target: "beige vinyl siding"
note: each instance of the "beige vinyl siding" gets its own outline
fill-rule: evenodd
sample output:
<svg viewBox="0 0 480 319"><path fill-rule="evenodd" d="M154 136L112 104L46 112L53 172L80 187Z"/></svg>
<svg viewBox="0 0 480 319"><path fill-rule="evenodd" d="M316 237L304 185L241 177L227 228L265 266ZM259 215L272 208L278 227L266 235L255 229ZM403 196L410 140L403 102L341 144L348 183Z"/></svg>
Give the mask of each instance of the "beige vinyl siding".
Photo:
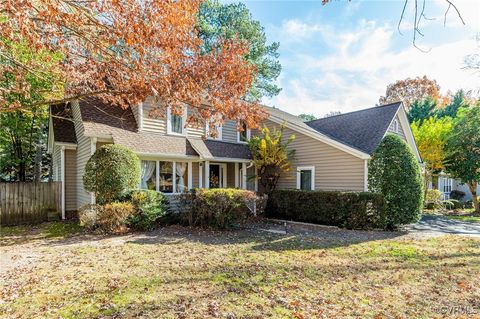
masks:
<svg viewBox="0 0 480 319"><path fill-rule="evenodd" d="M398 135L403 139L406 140L405 130L404 129L398 116L397 114L395 117L395 118L390 125L388 129L388 132L397 134ZM398 123L398 132L395 131L394 127L395 119Z"/></svg>
<svg viewBox="0 0 480 319"><path fill-rule="evenodd" d="M61 181L61 147L55 144L54 144L53 148L52 157L52 166L53 172L52 177L54 181Z"/></svg>
<svg viewBox="0 0 480 319"><path fill-rule="evenodd" d="M72 211L77 210L76 189L77 184L76 173L77 173L76 166L76 150L65 150L65 205L66 211Z"/></svg>
<svg viewBox="0 0 480 319"><path fill-rule="evenodd" d="M143 131L156 132L154 133L166 134L166 127L167 123L166 110L164 109L158 109L155 115L151 114L154 109L156 107L154 103L153 99L149 98L143 104ZM166 114L157 114L162 112Z"/></svg>
<svg viewBox="0 0 480 319"><path fill-rule="evenodd" d="M223 126L222 131L222 141L229 142L233 142L233 143L237 142L237 125L235 121L230 120L226 120Z"/></svg>
<svg viewBox="0 0 480 319"><path fill-rule="evenodd" d="M296 188L296 171L299 166L315 166L315 190L331 190L360 191L364 191L364 160L356 157L339 149L324 143L318 140L287 128L284 130L284 139L288 138L291 134L295 134L296 138L288 147L296 150L295 161L294 159L291 171L282 175L279 180L278 189L292 189ZM274 127L279 127L279 125L267 119L265 124L271 129Z"/></svg>
<svg viewBox="0 0 480 319"><path fill-rule="evenodd" d="M188 125L187 128L187 136L190 137L195 137L202 138L204 137L206 133L206 129L205 125L200 124L198 125ZM193 112L189 109L187 107L187 111L188 115L192 115Z"/></svg>
<svg viewBox="0 0 480 319"><path fill-rule="evenodd" d="M160 108L157 110L155 110L156 107L154 103L153 99L149 98L143 104L143 123L142 130L161 134L167 134L167 117L165 108ZM202 125L194 126L196 125L187 125L187 136L192 137L203 137L205 134L205 127ZM187 107L187 111L190 116L191 112ZM151 111L154 110L154 113Z"/></svg>
<svg viewBox="0 0 480 319"><path fill-rule="evenodd" d="M72 102L72 111L74 120L75 130L77 138L77 144L76 161L77 167L76 178L77 184L76 182L77 199L76 197L77 205L77 209L86 204L91 203L91 194L85 191L83 181L83 177L85 170L85 166L87 162L91 155L91 139L84 136L84 130L79 107L78 102Z"/></svg>

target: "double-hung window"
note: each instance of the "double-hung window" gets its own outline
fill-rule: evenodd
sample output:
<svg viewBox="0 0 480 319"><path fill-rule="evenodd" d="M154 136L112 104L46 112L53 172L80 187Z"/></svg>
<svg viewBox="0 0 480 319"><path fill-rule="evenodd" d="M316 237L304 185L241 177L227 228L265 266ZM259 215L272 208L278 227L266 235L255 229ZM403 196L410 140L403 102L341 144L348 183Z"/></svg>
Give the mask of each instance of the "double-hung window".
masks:
<svg viewBox="0 0 480 319"><path fill-rule="evenodd" d="M187 109L185 106L181 115L177 114L173 114L170 107L167 110L167 132L168 134L177 135L186 135L186 128L185 128L187 117Z"/></svg>
<svg viewBox="0 0 480 319"><path fill-rule="evenodd" d="M315 170L314 166L307 166L305 167L298 167L297 170L297 189L304 190L314 190L315 188Z"/></svg>
<svg viewBox="0 0 480 319"><path fill-rule="evenodd" d="M211 123L207 123L206 126L206 136L208 139L219 140L221 141L222 139L223 128L221 124L219 123L214 124L213 129L212 131L212 128L210 126Z"/></svg>
<svg viewBox="0 0 480 319"><path fill-rule="evenodd" d="M249 140L251 135L251 131L250 130L247 126L246 123L242 123L241 128L242 128L240 132L239 130L237 133L237 142L242 143L247 143Z"/></svg>

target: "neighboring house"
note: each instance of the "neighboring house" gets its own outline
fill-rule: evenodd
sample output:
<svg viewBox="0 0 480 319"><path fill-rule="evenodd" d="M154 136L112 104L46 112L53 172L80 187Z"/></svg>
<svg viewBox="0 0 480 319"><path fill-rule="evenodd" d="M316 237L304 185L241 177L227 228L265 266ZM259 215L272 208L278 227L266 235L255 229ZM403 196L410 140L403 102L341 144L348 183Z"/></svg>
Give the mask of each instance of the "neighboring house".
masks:
<svg viewBox="0 0 480 319"><path fill-rule="evenodd" d="M429 184L429 189L438 189L442 194L441 200L446 200L450 199L450 195L452 191L457 190L465 193L464 197L460 200L465 201L471 201L473 197L471 192L469 188L466 184L462 184L460 180L451 178L447 173L441 171L441 173L433 175L432 180ZM480 184L477 187L477 197L480 193Z"/></svg>
<svg viewBox="0 0 480 319"><path fill-rule="evenodd" d="M64 183L64 211L75 211L85 204L94 203L94 196L84 190L83 179L86 162L97 149L107 143L114 143L130 148L141 158L142 176L139 187L158 191L168 194L180 193L192 188L235 187L253 190L258 190L258 182L247 177L256 175L247 142L253 132L247 129L239 133L236 121L227 120L222 127L218 127L218 137L210 138L206 127L185 126L188 109L184 116L172 115L167 108L166 114L157 114L159 109L154 107L152 100L147 100L139 106L125 109L105 104L98 100L89 100L50 107L48 151L53 155L53 179ZM368 173L367 165L371 155L386 134L390 132L401 136L412 148L419 161L421 160L402 103L386 105L303 123L298 117L271 107L264 107L271 116L262 124L271 128L286 123L285 137L295 134L296 138L289 146L297 151L292 170L279 178L278 188L356 191L364 191L368 189L367 181Z"/></svg>

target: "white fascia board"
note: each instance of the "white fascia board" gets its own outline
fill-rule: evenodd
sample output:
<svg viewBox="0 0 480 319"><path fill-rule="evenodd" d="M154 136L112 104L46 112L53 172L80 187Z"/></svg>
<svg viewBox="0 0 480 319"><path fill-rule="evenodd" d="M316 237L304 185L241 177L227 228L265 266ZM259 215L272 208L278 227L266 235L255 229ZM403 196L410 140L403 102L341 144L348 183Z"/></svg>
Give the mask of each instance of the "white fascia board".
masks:
<svg viewBox="0 0 480 319"><path fill-rule="evenodd" d="M312 129L311 130L303 128L288 121L274 116L270 115L269 119L278 124L286 123L286 127L310 137L348 153L359 158L364 159L369 159L372 157L368 154L348 146L344 144L334 140Z"/></svg>
<svg viewBox="0 0 480 319"><path fill-rule="evenodd" d="M389 133L388 129L391 125L397 116L399 117L400 123L405 134L405 135L407 142L411 147L417 159L420 163L423 163L417 146L415 140L407 115L402 103L395 114L388 126L386 131L383 137L384 137Z"/></svg>
<svg viewBox="0 0 480 319"><path fill-rule="evenodd" d="M146 158L150 158L158 160L162 159L181 160L186 160L184 159L193 160L200 160L199 156L185 155L174 154L160 153L138 152L135 152L139 157Z"/></svg>
<svg viewBox="0 0 480 319"><path fill-rule="evenodd" d="M61 146L65 148L66 149L73 149L73 150L77 148L77 144L71 143L59 142L55 142L55 145Z"/></svg>

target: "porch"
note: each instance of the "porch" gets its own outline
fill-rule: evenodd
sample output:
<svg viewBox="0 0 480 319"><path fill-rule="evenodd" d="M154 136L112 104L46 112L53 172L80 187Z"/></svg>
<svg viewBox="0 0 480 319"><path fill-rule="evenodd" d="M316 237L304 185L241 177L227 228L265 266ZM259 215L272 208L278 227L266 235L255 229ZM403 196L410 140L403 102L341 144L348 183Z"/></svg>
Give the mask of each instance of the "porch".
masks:
<svg viewBox="0 0 480 319"><path fill-rule="evenodd" d="M254 165L250 160L242 159L224 159L203 160L181 159L153 158L141 158L141 175L140 188L154 190L167 194L179 194L195 188L235 188L246 189L255 191L259 188L256 179L252 178L256 172Z"/></svg>

